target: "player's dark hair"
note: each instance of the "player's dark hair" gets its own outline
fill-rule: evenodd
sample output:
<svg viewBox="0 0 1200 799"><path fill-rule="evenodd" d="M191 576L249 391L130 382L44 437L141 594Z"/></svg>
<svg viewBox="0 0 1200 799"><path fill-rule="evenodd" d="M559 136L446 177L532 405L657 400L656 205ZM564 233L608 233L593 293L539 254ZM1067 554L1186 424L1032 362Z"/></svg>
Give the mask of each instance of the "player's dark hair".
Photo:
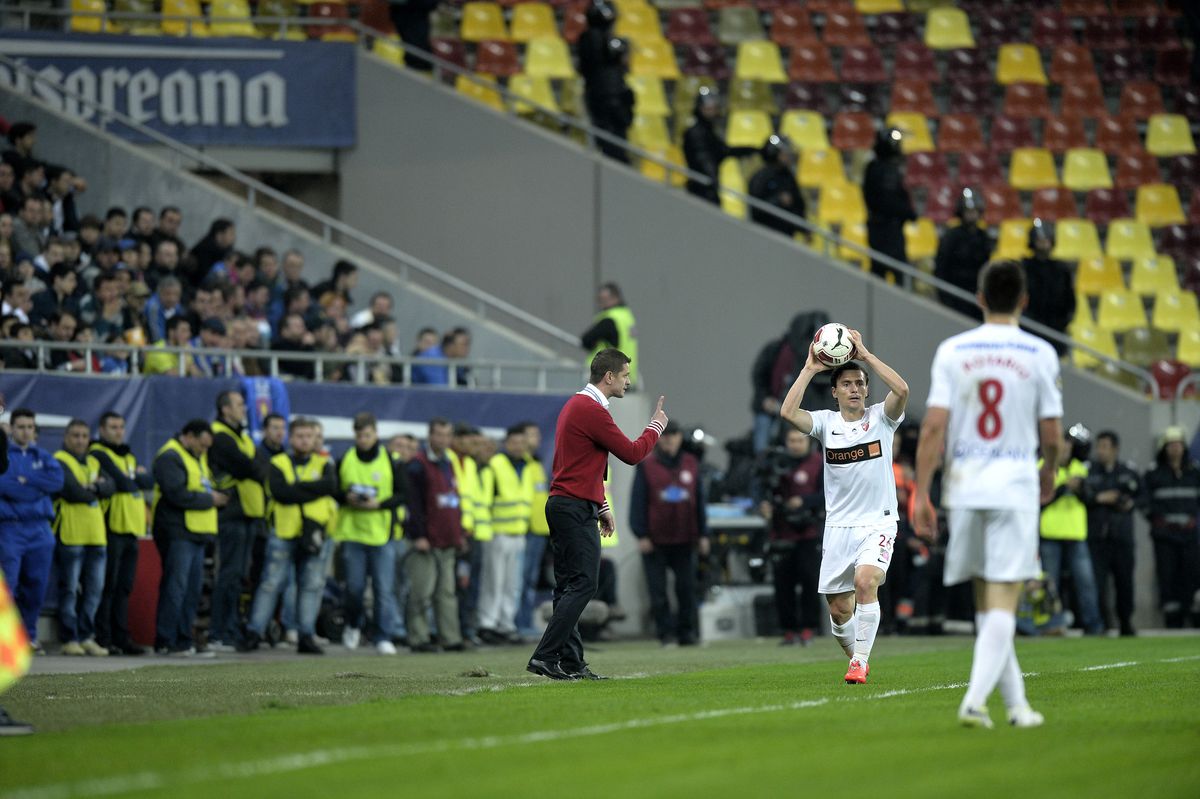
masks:
<svg viewBox="0 0 1200 799"><path fill-rule="evenodd" d="M595 355L590 366L590 382L596 384L603 380L607 372L619 373L624 365L631 362L629 356L614 348L606 348Z"/></svg>
<svg viewBox="0 0 1200 799"><path fill-rule="evenodd" d="M1110 441L1111 445L1115 448L1119 448L1120 444L1120 440L1118 434L1112 430L1102 430L1096 436L1097 442L1102 439L1106 439Z"/></svg>
<svg viewBox="0 0 1200 799"><path fill-rule="evenodd" d="M996 314L1015 314L1019 309L1021 301L1026 292L1026 282L1023 266L1015 260L999 260L988 263L980 273L979 282L979 290L982 295L986 311Z"/></svg>
<svg viewBox="0 0 1200 799"><path fill-rule="evenodd" d="M517 423L511 426L506 429L506 438L516 435L524 435L526 428L524 424Z"/></svg>
<svg viewBox="0 0 1200 799"><path fill-rule="evenodd" d="M110 410L102 414L99 418L98 423L98 427L104 427L111 419L117 419L124 420L123 415L115 411Z"/></svg>
<svg viewBox="0 0 1200 799"><path fill-rule="evenodd" d="M181 430L181 435L200 436L206 434L211 435L212 431L209 422L203 419L192 419L185 424Z"/></svg>
<svg viewBox="0 0 1200 799"><path fill-rule="evenodd" d="M437 428L452 427L452 424L450 420L444 417L433 417L428 424L428 432L431 433Z"/></svg>
<svg viewBox="0 0 1200 799"><path fill-rule="evenodd" d="M28 418L36 420L35 414L32 409L21 407L22 408L17 408L12 411L10 417L10 421L15 423L19 418Z"/></svg>
<svg viewBox="0 0 1200 799"><path fill-rule="evenodd" d="M64 430L69 431L74 428L81 427L90 432L90 425L82 419L78 418L72 418L67 424Z"/></svg>
<svg viewBox="0 0 1200 799"><path fill-rule="evenodd" d="M353 429L355 433L368 428L377 429L377 420L374 414L370 412L360 412L353 417Z"/></svg>
<svg viewBox="0 0 1200 799"><path fill-rule="evenodd" d="M865 382L869 385L870 376L866 369L856 361L850 360L834 368L831 373L830 381L832 387L836 388L841 375L844 373L852 371L860 371L864 376Z"/></svg>

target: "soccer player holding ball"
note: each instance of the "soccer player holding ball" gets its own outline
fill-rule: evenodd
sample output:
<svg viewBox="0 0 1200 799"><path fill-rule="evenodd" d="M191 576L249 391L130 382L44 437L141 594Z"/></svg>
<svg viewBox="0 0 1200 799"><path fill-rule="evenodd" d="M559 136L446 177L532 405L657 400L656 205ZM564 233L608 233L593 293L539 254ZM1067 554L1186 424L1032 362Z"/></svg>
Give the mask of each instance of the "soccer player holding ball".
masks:
<svg viewBox="0 0 1200 799"><path fill-rule="evenodd" d="M897 532L898 509L892 457L893 433L903 420L909 389L905 379L866 348L859 332L831 322L818 331L805 364L782 404L780 416L821 443L825 453L826 516L819 587L829 606L833 634L851 661L844 678L847 684L866 684L869 668L868 661L880 622L878 590L886 577ZM832 393L839 410L804 410L798 406L813 376L832 368ZM883 402L868 406L869 377L865 363L890 389Z"/></svg>

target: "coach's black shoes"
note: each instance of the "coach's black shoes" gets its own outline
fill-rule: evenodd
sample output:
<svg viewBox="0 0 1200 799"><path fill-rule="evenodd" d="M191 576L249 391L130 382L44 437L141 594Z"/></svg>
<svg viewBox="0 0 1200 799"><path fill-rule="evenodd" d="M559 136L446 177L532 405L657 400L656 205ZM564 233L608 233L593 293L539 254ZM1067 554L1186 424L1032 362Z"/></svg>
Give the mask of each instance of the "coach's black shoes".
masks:
<svg viewBox="0 0 1200 799"><path fill-rule="evenodd" d="M577 680L609 680L609 677L599 675L591 671L590 668L585 665L580 669L571 673L573 678Z"/></svg>
<svg viewBox="0 0 1200 799"><path fill-rule="evenodd" d="M528 672L554 680L567 681L573 681L579 679L579 677L564 670L559 663L539 660L535 658L529 661L526 668Z"/></svg>

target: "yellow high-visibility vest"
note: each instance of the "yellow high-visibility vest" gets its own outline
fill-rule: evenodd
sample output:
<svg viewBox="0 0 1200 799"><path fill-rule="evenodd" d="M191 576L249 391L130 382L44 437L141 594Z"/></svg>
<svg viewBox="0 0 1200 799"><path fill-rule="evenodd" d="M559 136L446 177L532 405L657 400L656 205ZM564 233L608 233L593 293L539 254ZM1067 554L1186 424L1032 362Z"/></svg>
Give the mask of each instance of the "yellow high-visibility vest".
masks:
<svg viewBox="0 0 1200 799"><path fill-rule="evenodd" d="M367 464L360 460L355 449L351 448L345 455L339 466L339 480L342 491L346 493L355 492L385 502L394 495L392 461L386 450L380 445L375 459ZM390 540L393 514L389 509L367 510L347 506L340 509L334 537L338 540L352 541L373 546L383 546Z"/></svg>
<svg viewBox="0 0 1200 799"><path fill-rule="evenodd" d="M601 537L601 548L614 548L619 544L618 527L615 522L618 517L611 494L609 481L604 481L605 499L613 516L614 522L614 529L612 535L608 537Z"/></svg>
<svg viewBox="0 0 1200 799"><path fill-rule="evenodd" d="M531 456L526 456L526 464L522 473L522 480L529 485L531 492L530 521L530 532L540 535L549 535L549 529L546 517L546 506L549 496L549 483L544 466L535 458Z"/></svg>
<svg viewBox="0 0 1200 799"><path fill-rule="evenodd" d="M180 457L186 470L187 478L186 489L192 492L201 493L208 492L213 485L206 455L198 459L191 455L176 438L171 438L159 451L157 455L161 456L169 451L176 452ZM215 506L204 510L184 510L184 520L187 531L196 534L206 534L217 535L217 510ZM161 490L156 485L152 510L156 510L161 497Z"/></svg>
<svg viewBox="0 0 1200 799"><path fill-rule="evenodd" d="M617 329L619 339L615 342L602 341L597 343L589 358L589 363L601 351L608 348L616 348L622 352L630 358L630 383L636 385L638 381L638 342L636 336L636 320L628 306L621 305L599 312L593 321L598 322L606 318L612 320Z"/></svg>
<svg viewBox="0 0 1200 799"><path fill-rule="evenodd" d="M259 481L252 479L235 479L229 475L220 475L215 485L223 491L235 486L243 513L248 518L264 518L266 510L265 493L264 487ZM238 432L218 419L211 425L214 437L218 435L227 435L232 438L241 453L252 460L255 458L255 445L251 436L246 431Z"/></svg>
<svg viewBox="0 0 1200 799"><path fill-rule="evenodd" d="M103 512L97 499L87 503L68 502L61 498L54 501L55 510L54 531L64 545L106 545L106 538ZM80 463L76 457L67 451L61 450L53 454L72 474L81 486L87 487L96 481L100 474L100 464L94 455L86 454L84 463Z"/></svg>
<svg viewBox="0 0 1200 799"><path fill-rule="evenodd" d="M142 491L137 490L133 492L118 492L111 497L100 500L100 507L104 515L109 534L133 535L139 537L145 536L147 531L146 503ZM102 453L109 457L117 467L131 479L136 479L137 462L131 451L122 457L100 440L91 444L90 451Z"/></svg>
<svg viewBox="0 0 1200 799"><path fill-rule="evenodd" d="M474 459L468 456L460 456L452 450L447 450L457 482L463 519L463 529L477 541L492 540L493 534L490 519L490 508L483 500L483 494L478 467ZM466 522L469 514L471 523Z"/></svg>
<svg viewBox="0 0 1200 799"><path fill-rule="evenodd" d="M1047 539L1085 541L1087 536L1087 507L1076 495L1067 494L1060 497L1044 508L1041 513L1040 530L1042 537ZM1070 478L1087 478L1087 467L1078 460L1073 460L1065 467L1061 467L1056 471L1055 488L1065 485Z"/></svg>
<svg viewBox="0 0 1200 799"><path fill-rule="evenodd" d="M494 534L523 535L528 532L532 496L531 485L520 477L508 456L498 452L489 462L483 473L483 495L490 503L490 515L491 527Z"/></svg>
<svg viewBox="0 0 1200 799"><path fill-rule="evenodd" d="M337 505L332 497L321 497L301 505L280 503L277 499L272 501L273 525L276 537L286 540L298 538L302 531L303 518L308 518L324 525L327 531L332 530L337 518ZM329 460L328 456L313 454L307 463L296 469L288 453L280 453L271 458L271 463L279 469L288 484L311 481L320 479Z"/></svg>

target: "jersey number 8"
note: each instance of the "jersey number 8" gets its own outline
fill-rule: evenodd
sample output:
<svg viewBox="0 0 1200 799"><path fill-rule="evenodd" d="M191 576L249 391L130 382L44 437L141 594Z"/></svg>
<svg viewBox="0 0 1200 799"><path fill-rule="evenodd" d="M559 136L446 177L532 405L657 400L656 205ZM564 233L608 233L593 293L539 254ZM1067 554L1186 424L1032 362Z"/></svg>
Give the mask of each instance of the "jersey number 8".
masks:
<svg viewBox="0 0 1200 799"><path fill-rule="evenodd" d="M1003 397L1004 390L1003 385L999 380L991 379L980 382L979 387L979 397L983 410L977 421L977 429L980 436L985 440L994 440L1000 436L1003 428L1002 419L999 412L999 404Z"/></svg>

